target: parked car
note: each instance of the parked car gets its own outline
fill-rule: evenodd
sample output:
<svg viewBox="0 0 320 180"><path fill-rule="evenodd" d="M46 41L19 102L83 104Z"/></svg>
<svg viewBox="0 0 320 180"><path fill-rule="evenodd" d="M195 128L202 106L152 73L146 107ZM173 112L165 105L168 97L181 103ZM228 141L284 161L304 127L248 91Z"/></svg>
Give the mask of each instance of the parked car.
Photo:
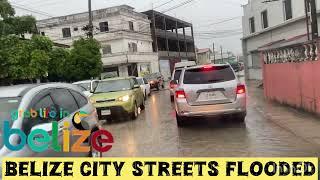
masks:
<svg viewBox="0 0 320 180"><path fill-rule="evenodd" d="M30 132L36 129L40 129L46 131L51 134L53 130L52 126L52 122L56 121L60 124L64 124L66 122L70 122L70 131L77 129L72 125L72 121L75 114L81 112L86 112L88 116L81 119L81 124L86 124L86 130L90 130L91 132L95 132L101 128L98 123L98 119L96 111L94 107L87 98L82 93L78 87L70 84L62 84L44 84L20 85L4 87L0 87L0 123L2 123L6 120L9 120L9 125L11 129L20 129L27 137ZM0 144L0 157L68 157L72 156L79 157L89 156L96 157L101 157L102 153L92 150L88 153L83 153L57 152L50 148L43 152L35 152L26 144L20 151L11 151L4 145L3 138L1 137ZM39 111L41 111L45 108L51 112L56 112L57 116L53 119L52 116L48 118L41 116ZM17 136L10 136L10 144L18 144L22 140ZM61 136L57 137L59 142L63 142L63 128L59 128L58 132ZM70 138L70 144L76 143L77 138ZM12 115L22 109L23 115ZM37 111L37 116L30 115L31 110ZM84 142L84 146L90 146L90 142ZM63 116L58 114L63 111ZM29 116L25 113L29 111ZM0 136L2 136L3 130Z"/></svg>
<svg viewBox="0 0 320 180"><path fill-rule="evenodd" d="M105 120L116 119L124 117L128 117L132 119L136 119L139 114L139 108L144 111L145 105L144 96L139 84L135 77L130 77L126 78L113 78L100 81L94 93L90 98L97 110L98 115L100 120L104 119Z"/></svg>
<svg viewBox="0 0 320 180"><path fill-rule="evenodd" d="M226 115L233 115L237 121L244 121L246 116L246 89L245 85L241 84L230 65L211 65L197 66L183 69L180 80L178 84L178 87L175 92L175 107L178 126L183 126L188 119L188 117L211 117Z"/></svg>
<svg viewBox="0 0 320 180"><path fill-rule="evenodd" d="M181 73L184 67L185 68L195 66L196 66L196 65L195 61L186 61L188 62L184 62L176 63L175 66L174 70L172 74L171 79L169 83L170 95L171 102L175 101L174 100L174 92L177 87L178 82L180 78Z"/></svg>
<svg viewBox="0 0 320 180"><path fill-rule="evenodd" d="M178 82L180 78L180 76L182 72L183 68L177 68L179 69L175 69L172 76L171 80L169 84L170 88L169 86L170 90L170 97L172 103L174 100L174 94L175 90L177 87Z"/></svg>
<svg viewBox="0 0 320 180"><path fill-rule="evenodd" d="M159 92L160 88L164 88L164 80L163 76L159 73L154 73L152 74L146 75L145 77L148 81L150 85L150 88L153 89L157 89Z"/></svg>
<svg viewBox="0 0 320 180"><path fill-rule="evenodd" d="M96 88L99 81L97 80L85 80L87 81L83 81L72 83L75 85L79 86L83 92L87 97L89 97L93 94L91 93L94 92L95 88Z"/></svg>
<svg viewBox="0 0 320 180"><path fill-rule="evenodd" d="M237 62L233 62L229 64L231 65L231 66L235 72L239 72L241 67L240 68L240 64Z"/></svg>
<svg viewBox="0 0 320 180"><path fill-rule="evenodd" d="M141 77L138 77L136 78L141 88L143 93L144 93L144 99L146 100L149 95L150 97L151 93L150 85L146 79Z"/></svg>

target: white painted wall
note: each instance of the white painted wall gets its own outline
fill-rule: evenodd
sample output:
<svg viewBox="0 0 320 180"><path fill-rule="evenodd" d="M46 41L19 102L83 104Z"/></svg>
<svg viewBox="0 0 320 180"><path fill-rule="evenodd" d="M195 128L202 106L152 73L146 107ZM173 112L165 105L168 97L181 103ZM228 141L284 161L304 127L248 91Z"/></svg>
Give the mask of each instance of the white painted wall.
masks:
<svg viewBox="0 0 320 180"><path fill-rule="evenodd" d="M259 47L260 47L269 43L284 39L287 39L304 34L306 34L306 24L303 18L305 15L304 4L304 0L292 0L292 10L293 18L289 20L285 20L285 16L283 6L283 1L281 0L268 3L261 3L265 0L249 0L249 3L243 7L244 13L242 22L243 26L243 37L245 40L243 44L244 53L248 70L247 72L250 79L255 79L262 80L262 68L256 68L251 66L253 65L252 61L260 61L260 59L256 59L252 58L253 51L257 51ZM265 29L262 28L261 15L261 11L268 10L268 19L269 27ZM250 35L249 22L249 18L255 17L255 28L256 32ZM318 11L320 8L320 0L316 0L317 6ZM319 28L320 30L320 17L318 17Z"/></svg>
<svg viewBox="0 0 320 180"><path fill-rule="evenodd" d="M127 6L117 6L110 8L94 11L94 16L93 23L94 27L99 27L99 22L108 22L109 28L109 32L101 32L96 28L94 32L94 38L100 42L102 47L110 44L111 48L112 54L104 55L102 59L104 66L114 65L118 64L119 72L120 76L127 76L128 72L126 65L119 65L126 62L134 63L149 63L151 67L152 72L159 72L158 54L153 53L150 25L150 21L146 15L133 11L133 9ZM69 16L53 18L46 20L42 20L38 22L38 27L40 32L43 32L55 42L63 44L72 45L73 41L85 36L85 31L80 30L88 23L87 13L80 13L82 14L69 15ZM138 53L130 54L128 59L125 55L129 50L129 43L136 43ZM63 38L62 29L65 28L71 28L71 38ZM133 23L134 31L130 31L129 21ZM77 32L74 28L78 28Z"/></svg>

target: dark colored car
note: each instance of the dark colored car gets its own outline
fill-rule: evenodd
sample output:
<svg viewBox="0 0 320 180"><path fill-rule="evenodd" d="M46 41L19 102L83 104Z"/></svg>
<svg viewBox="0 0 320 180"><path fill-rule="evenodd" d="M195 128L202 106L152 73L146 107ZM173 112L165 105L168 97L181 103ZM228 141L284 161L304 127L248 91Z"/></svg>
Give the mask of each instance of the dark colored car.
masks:
<svg viewBox="0 0 320 180"><path fill-rule="evenodd" d="M148 81L150 85L150 89L155 89L160 90L160 88L164 88L164 80L163 76L159 73L154 73L152 74L146 75L145 77Z"/></svg>
<svg viewBox="0 0 320 180"><path fill-rule="evenodd" d="M231 67L233 68L235 72L239 72L241 69L240 64L237 62L232 62L234 63L230 63Z"/></svg>

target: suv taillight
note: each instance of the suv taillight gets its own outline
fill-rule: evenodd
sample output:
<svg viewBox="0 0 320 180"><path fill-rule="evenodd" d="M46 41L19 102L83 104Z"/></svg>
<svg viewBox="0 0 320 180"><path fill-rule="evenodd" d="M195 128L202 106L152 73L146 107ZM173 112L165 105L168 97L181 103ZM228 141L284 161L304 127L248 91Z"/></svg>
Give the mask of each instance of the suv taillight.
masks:
<svg viewBox="0 0 320 180"><path fill-rule="evenodd" d="M238 85L237 88L236 93L239 94L245 94L246 92L246 90L245 85Z"/></svg>
<svg viewBox="0 0 320 180"><path fill-rule="evenodd" d="M185 94L184 90L178 90L174 93L176 94L176 98L178 99L182 99L186 98L186 94Z"/></svg>

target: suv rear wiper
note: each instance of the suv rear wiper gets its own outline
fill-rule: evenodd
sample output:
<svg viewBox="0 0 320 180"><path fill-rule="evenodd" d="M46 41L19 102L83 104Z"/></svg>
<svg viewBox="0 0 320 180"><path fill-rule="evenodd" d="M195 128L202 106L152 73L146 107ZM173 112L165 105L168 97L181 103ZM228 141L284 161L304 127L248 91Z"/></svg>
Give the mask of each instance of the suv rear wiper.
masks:
<svg viewBox="0 0 320 180"><path fill-rule="evenodd" d="M225 80L209 80L208 82L212 83L223 82Z"/></svg>

